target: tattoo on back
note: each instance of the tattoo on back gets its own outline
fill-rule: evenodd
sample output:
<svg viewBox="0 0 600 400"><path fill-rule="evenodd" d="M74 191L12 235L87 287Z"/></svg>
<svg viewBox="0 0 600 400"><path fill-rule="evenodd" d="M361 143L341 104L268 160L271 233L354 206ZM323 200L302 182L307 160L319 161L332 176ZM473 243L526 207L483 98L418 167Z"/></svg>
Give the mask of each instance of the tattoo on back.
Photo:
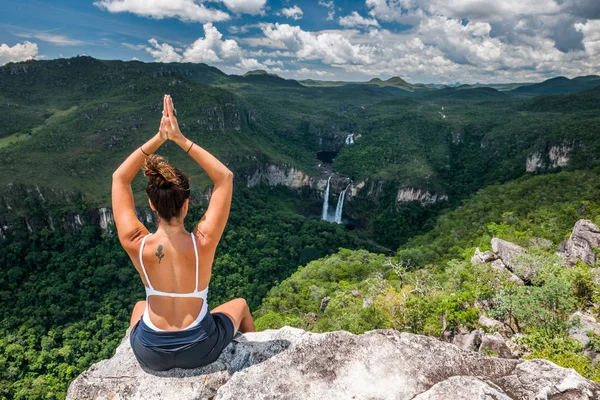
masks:
<svg viewBox="0 0 600 400"><path fill-rule="evenodd" d="M162 244L159 244L158 247L157 252L154 254L158 257L159 263L159 265L161 261L164 256L164 253L162 252L163 248Z"/></svg>

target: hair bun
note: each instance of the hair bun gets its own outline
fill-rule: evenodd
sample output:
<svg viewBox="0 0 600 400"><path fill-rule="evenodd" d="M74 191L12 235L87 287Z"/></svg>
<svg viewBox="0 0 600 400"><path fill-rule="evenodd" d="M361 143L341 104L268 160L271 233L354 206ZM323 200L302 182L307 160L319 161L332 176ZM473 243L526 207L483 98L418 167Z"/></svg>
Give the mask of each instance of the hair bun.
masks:
<svg viewBox="0 0 600 400"><path fill-rule="evenodd" d="M152 154L147 158L142 166L144 175L148 178L150 183L159 188L163 189L167 189L174 185L179 186L181 185L181 181L176 172L175 168L168 163L164 158L156 154Z"/></svg>

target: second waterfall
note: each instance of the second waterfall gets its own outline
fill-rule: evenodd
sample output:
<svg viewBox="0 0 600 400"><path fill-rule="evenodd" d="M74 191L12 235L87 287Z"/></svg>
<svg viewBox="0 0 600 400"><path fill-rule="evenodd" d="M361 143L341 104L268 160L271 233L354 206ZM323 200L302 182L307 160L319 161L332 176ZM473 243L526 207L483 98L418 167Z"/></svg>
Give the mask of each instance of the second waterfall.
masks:
<svg viewBox="0 0 600 400"><path fill-rule="evenodd" d="M347 190L349 185L341 192L336 206L335 213L329 213L329 201L330 185L331 175L328 179L326 188L324 194L323 204L322 211L322 220L324 220L341 224L342 222L342 215L345 196Z"/></svg>

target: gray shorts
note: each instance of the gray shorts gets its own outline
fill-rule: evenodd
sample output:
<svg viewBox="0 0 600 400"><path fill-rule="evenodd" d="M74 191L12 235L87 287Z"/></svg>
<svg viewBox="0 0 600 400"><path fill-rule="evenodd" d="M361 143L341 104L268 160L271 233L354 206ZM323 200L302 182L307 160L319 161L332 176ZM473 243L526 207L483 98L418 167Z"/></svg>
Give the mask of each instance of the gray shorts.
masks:
<svg viewBox="0 0 600 400"><path fill-rule="evenodd" d="M216 361L225 347L231 342L235 333L233 323L227 315L220 313L208 313L196 327L187 330L177 331L155 331L144 323L142 318L132 329L130 335L130 341L132 349L139 363L147 369L155 371L162 371L174 368L182 368L186 369L202 367Z"/></svg>

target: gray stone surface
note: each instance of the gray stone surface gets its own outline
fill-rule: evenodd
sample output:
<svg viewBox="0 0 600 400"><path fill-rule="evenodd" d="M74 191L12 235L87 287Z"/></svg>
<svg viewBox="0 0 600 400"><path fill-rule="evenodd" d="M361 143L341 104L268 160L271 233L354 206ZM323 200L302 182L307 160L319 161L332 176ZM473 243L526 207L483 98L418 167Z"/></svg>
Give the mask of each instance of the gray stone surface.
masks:
<svg viewBox="0 0 600 400"><path fill-rule="evenodd" d="M575 225L573 231L566 244L565 252L567 256L568 261L573 264L579 259L589 265L594 265L596 262L596 256L593 249L596 248L596 249L600 248L600 229L592 221L581 219Z"/></svg>
<svg viewBox="0 0 600 400"><path fill-rule="evenodd" d="M481 252L478 246L475 251L474 255L471 259L471 264L486 263L491 262L497 259L498 257L497 255L490 251Z"/></svg>
<svg viewBox="0 0 600 400"><path fill-rule="evenodd" d="M587 332L592 332L596 334L600 335L600 323L598 323L594 316L577 311L571 316L569 320L577 318L579 319L579 326L574 327L569 330L569 336L572 338L577 340L585 346L589 345L590 339Z"/></svg>
<svg viewBox="0 0 600 400"><path fill-rule="evenodd" d="M507 345L508 340L502 337L498 332L494 334L483 334L481 337L481 342L478 351L484 354L496 355L497 357L506 358L517 358L520 356L516 355L508 344Z"/></svg>
<svg viewBox="0 0 600 400"><path fill-rule="evenodd" d="M518 256L527 252L524 248L513 243L497 238L493 238L491 242L492 247L493 251L497 254L504 264L510 271L514 271L515 264L514 263L514 259L518 257Z"/></svg>
<svg viewBox="0 0 600 400"><path fill-rule="evenodd" d="M492 383L483 380L476 377L468 376L453 376L432 386L429 390L416 396L413 400L444 400L455 399L457 394L457 388L460 388L460 397L475 400L513 400L508 396L498 387Z"/></svg>
<svg viewBox="0 0 600 400"><path fill-rule="evenodd" d="M505 265L501 259L496 259L490 263L491 268L497 271L500 271L501 273L506 275L507 279L513 282L518 285L524 285L524 281L519 277L509 270Z"/></svg>
<svg viewBox="0 0 600 400"><path fill-rule="evenodd" d="M585 379L572 370L558 367L552 363L540 360L525 361L484 356L429 337L390 330L377 330L358 335L342 332L315 334L292 328L286 327L279 330L273 330L239 336L213 365L195 370L174 370L159 374L152 374L141 369L132 354L128 339L123 341L112 358L93 365L72 383L68 392L68 399L292 399L380 399L409 400L420 394L419 399L439 399L467 400L494 398L504 400L503 396L513 399L600 399L600 385ZM444 393L452 393L452 397L441 397Z"/></svg>

